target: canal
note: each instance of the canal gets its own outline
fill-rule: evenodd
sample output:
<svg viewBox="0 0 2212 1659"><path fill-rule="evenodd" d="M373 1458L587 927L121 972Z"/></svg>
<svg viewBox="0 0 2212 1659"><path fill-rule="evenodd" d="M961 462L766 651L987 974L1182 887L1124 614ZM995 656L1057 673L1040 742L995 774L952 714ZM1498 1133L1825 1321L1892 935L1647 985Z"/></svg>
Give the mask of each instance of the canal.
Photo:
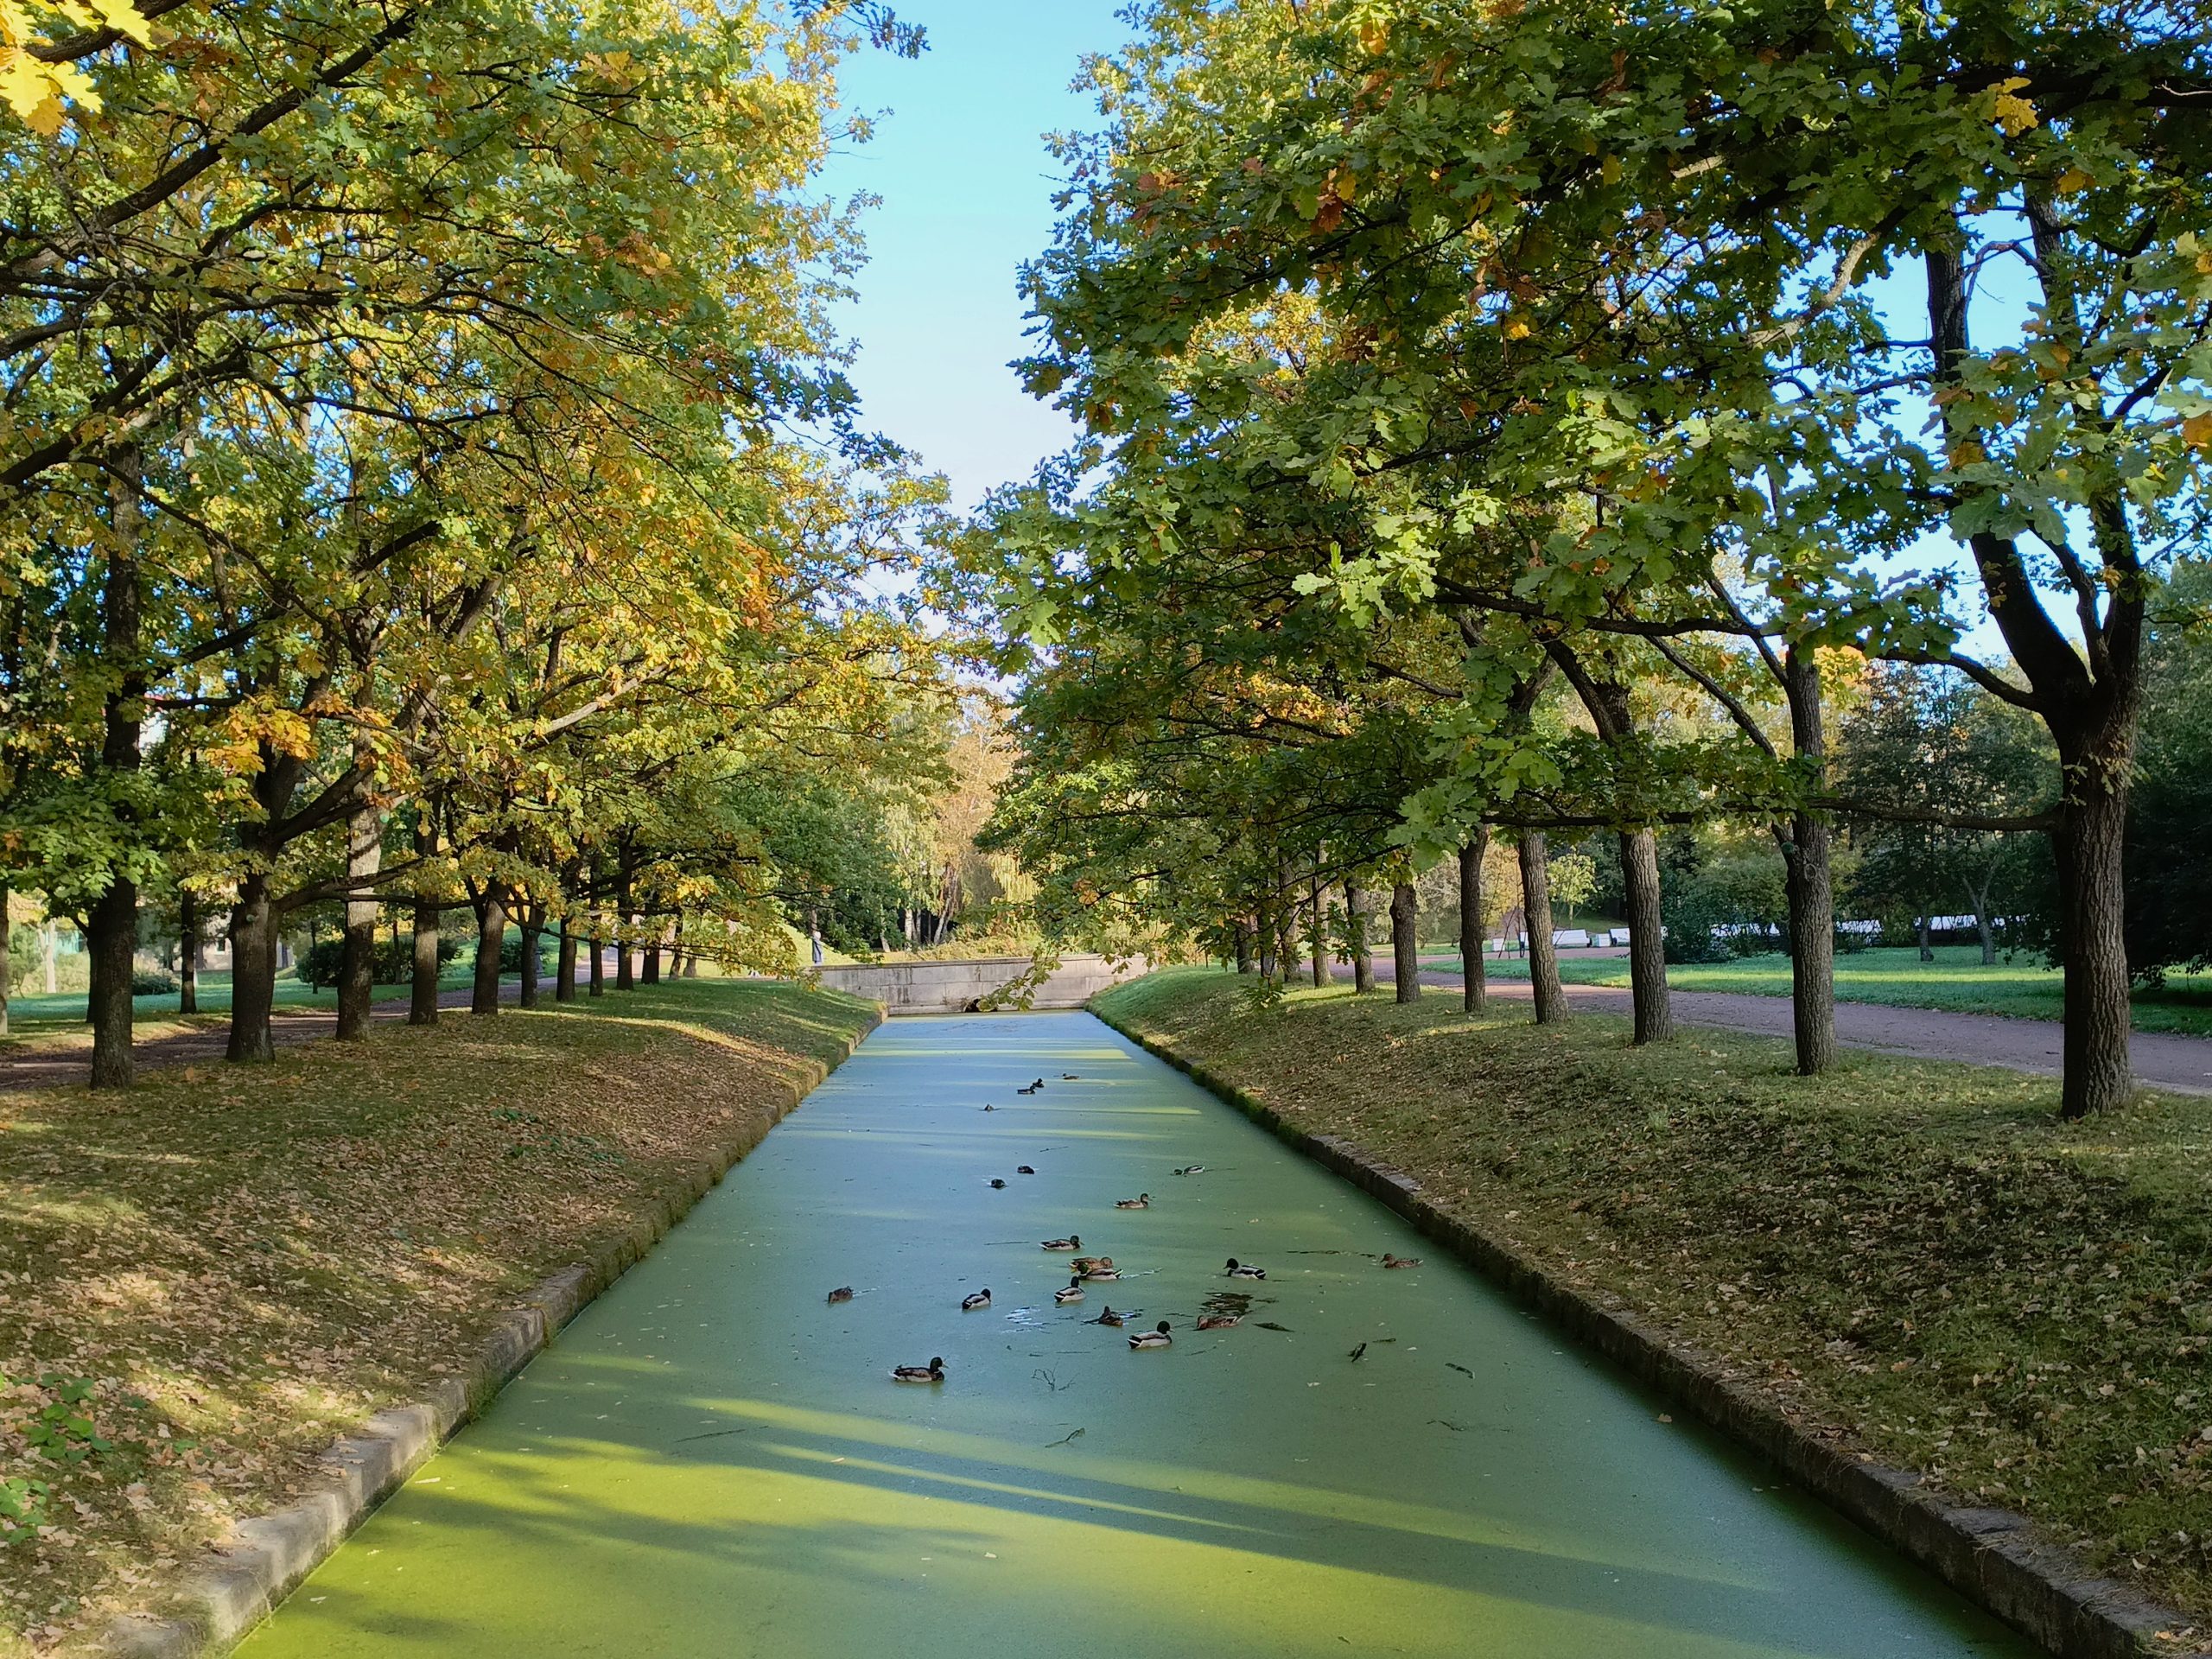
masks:
<svg viewBox="0 0 2212 1659"><path fill-rule="evenodd" d="M2033 1650L1942 1586L1513 1306L1372 1201L1300 1156L1086 1014L906 1020L886 1027L299 1590L241 1651L253 1659L628 1656L778 1659L1365 1655L1550 1656L2024 1656ZM1070 1260L1038 1244L1072 1233L1126 1275L1056 1308ZM1138 1329L1170 1320L1173 1346L1141 1353L1095 1319L1109 1302ZM1201 1334L1193 1319L1213 1296L1250 1294L1241 1324ZM940 1356L943 1385L899 1386L888 1370ZM1264 1282L1222 1278L1229 1257L1263 1266ZM1420 1268L1384 1270L1384 1253L1427 1257ZM992 1306L963 1313L961 1299L988 1286Z"/></svg>

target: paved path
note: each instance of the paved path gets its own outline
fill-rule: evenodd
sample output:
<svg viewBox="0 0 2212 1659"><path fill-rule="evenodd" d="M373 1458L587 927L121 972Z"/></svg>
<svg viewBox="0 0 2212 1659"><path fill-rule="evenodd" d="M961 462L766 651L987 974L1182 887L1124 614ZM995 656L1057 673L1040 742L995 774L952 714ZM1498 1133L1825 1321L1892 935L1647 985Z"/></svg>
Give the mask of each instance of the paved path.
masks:
<svg viewBox="0 0 2212 1659"><path fill-rule="evenodd" d="M2058 1022L1839 1001L1835 1007L1838 1039L1843 1046L2056 1076L2062 1071L2063 1026ZM1787 996L1676 990L1669 997L1675 1019L1683 1023L1787 1038L1792 1034L1792 1004ZM2212 1094L2212 1039L2169 1033L2136 1033L2130 1042L2133 1065L2139 1084L2184 1092ZM1571 985L1566 987L1570 1009L1627 1014L1632 1011L1631 992L1621 988ZM1527 981L1492 978L1489 995L1525 1001L1533 995ZM1457 970L1424 969L1421 983L1459 990L1462 977ZM1391 982L1393 965L1383 957L1375 963L1378 981Z"/></svg>
<svg viewBox="0 0 2212 1659"><path fill-rule="evenodd" d="M42 1039L28 1047L0 1050L0 1091L82 1084L86 1077L90 1054L89 1032L73 1034L68 1041ZM134 1044L134 1060L141 1071L222 1059L227 1045L227 1018L219 1014L207 1026L140 1036ZM334 1009L279 1009L271 1014L271 1037L276 1046L289 1047L333 1037L337 1021ZM410 1004L404 997L375 1003L372 1017L378 1021L404 1021ZM467 1009L472 999L467 988L441 991L441 1009ZM519 996L519 984L509 980L501 985L501 1001L513 1003ZM552 1001L550 980L541 989L545 1001Z"/></svg>

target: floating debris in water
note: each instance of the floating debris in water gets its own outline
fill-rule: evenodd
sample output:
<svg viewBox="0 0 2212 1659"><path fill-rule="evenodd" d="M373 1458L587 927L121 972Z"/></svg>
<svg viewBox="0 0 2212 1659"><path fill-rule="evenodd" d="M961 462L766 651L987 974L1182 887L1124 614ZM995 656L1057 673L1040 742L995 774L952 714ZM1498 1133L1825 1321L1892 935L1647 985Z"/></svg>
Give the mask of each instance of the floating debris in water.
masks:
<svg viewBox="0 0 2212 1659"><path fill-rule="evenodd" d="M1433 1424L1444 1427L1453 1433L1465 1433L1465 1426L1455 1423L1446 1420L1428 1420Z"/></svg>
<svg viewBox="0 0 2212 1659"><path fill-rule="evenodd" d="M1208 1315L1241 1318L1250 1311L1255 1302L1254 1295L1243 1293L1217 1291L1208 1294L1201 1303L1201 1313Z"/></svg>
<svg viewBox="0 0 2212 1659"><path fill-rule="evenodd" d="M1084 1427L1079 1427L1060 1440L1047 1444L1045 1449L1050 1449L1070 1443L1075 1439L1083 1435L1085 1432Z"/></svg>
<svg viewBox="0 0 2212 1659"><path fill-rule="evenodd" d="M1350 1351L1349 1357L1351 1361L1356 1363L1363 1357L1370 1344L1363 1341L1353 1350Z"/></svg>
<svg viewBox="0 0 2212 1659"><path fill-rule="evenodd" d="M1292 1333L1292 1328L1274 1322L1255 1322L1255 1328L1286 1333Z"/></svg>
<svg viewBox="0 0 2212 1659"><path fill-rule="evenodd" d="M1472 1379L1475 1374L1468 1368L1452 1362L1446 1362L1448 1368L1459 1372Z"/></svg>
<svg viewBox="0 0 2212 1659"><path fill-rule="evenodd" d="M736 1434L747 1432L746 1426L720 1429L680 1438L676 1443L680 1444Z"/></svg>

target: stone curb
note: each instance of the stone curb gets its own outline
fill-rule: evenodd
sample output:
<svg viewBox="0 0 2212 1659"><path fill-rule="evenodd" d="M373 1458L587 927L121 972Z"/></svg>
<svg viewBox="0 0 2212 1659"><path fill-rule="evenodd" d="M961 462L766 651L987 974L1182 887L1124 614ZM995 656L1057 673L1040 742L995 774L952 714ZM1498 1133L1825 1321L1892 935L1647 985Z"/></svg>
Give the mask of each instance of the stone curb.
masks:
<svg viewBox="0 0 2212 1659"><path fill-rule="evenodd" d="M588 1262L564 1268L542 1281L497 1321L466 1376L440 1379L426 1400L378 1412L355 1435L334 1442L323 1455L331 1483L287 1509L238 1523L234 1541L186 1571L163 1612L119 1615L78 1652L126 1659L199 1659L229 1649L259 1624L392 1492L465 1423L479 1414L578 1312L636 1262L884 1020L880 1006L868 1026L827 1065L813 1062L771 1109L666 1192L627 1235L601 1245Z"/></svg>
<svg viewBox="0 0 2212 1659"><path fill-rule="evenodd" d="M2062 1659L2212 1658L2212 1652L2158 1638L2190 1623L2119 1581L2094 1575L2067 1549L2044 1538L2026 1517L2007 1510L1956 1507L1926 1490L1918 1474L1878 1465L1832 1446L1789 1419L1773 1398L1729 1377L1719 1362L1630 1315L1600 1306L1509 1244L1445 1212L1422 1196L1416 1182L1340 1138L1302 1130L1248 1091L1179 1052L1169 1042L1093 1007L1090 1011L1120 1033L1185 1074L1291 1145L1365 1191L1521 1301L1639 1380L1660 1390L1736 1441L1764 1457L1851 1521L1932 1572L1955 1590Z"/></svg>

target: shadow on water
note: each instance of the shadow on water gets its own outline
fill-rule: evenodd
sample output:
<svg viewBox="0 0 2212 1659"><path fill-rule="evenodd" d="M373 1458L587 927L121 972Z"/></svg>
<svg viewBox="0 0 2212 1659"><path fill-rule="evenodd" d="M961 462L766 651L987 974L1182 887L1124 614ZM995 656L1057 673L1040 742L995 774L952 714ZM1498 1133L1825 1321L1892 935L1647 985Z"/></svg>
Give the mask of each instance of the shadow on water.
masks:
<svg viewBox="0 0 2212 1659"><path fill-rule="evenodd" d="M1449 1265L1382 1274L1375 1253L1413 1246L1403 1225L1081 1014L912 1020L887 1029L359 1534L243 1650L255 1659L287 1656L728 1655L1075 1656L1116 1644L1147 1655L1754 1656L2025 1655L2025 1646L1770 1475L1695 1431L1656 1421L1656 1404ZM976 1192L976 1179L1039 1143L974 1108L1045 1074L1053 1161L1008 1192ZM1074 1231L1143 1275L1055 1310L1067 1258L1004 1243ZM1175 1325L1172 1350L1130 1353L1122 1332L1084 1323L1123 1293ZM946 1386L899 1389L886 1368L945 1354ZM1230 1255L1271 1262L1268 1281L1231 1289L1220 1274ZM1191 1324L1203 1309L1275 1316L1202 1335ZM992 1283L995 1311L958 1313L958 1288ZM1116 1213L1113 1197L1150 1186L1152 1211ZM854 1302L825 1307L824 1285L862 1284ZM1157 1179L1192 1161L1219 1173Z"/></svg>

